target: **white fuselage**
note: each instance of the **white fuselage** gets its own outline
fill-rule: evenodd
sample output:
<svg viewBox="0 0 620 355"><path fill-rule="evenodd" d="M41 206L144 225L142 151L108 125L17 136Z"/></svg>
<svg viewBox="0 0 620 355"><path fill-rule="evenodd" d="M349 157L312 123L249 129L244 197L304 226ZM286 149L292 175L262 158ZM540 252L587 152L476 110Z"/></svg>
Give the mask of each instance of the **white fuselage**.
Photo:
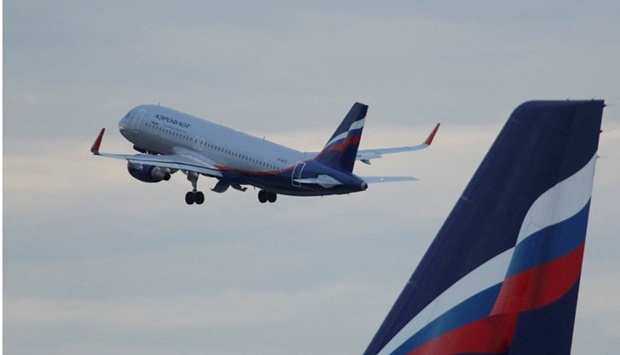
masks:
<svg viewBox="0 0 620 355"><path fill-rule="evenodd" d="M139 147L148 151L161 154L177 154L179 148L191 150L217 163L240 172L276 172L290 167L310 157L306 154L266 140L259 138L168 108L155 105L143 105L135 108L126 115L119 123L119 128L124 137Z"/></svg>

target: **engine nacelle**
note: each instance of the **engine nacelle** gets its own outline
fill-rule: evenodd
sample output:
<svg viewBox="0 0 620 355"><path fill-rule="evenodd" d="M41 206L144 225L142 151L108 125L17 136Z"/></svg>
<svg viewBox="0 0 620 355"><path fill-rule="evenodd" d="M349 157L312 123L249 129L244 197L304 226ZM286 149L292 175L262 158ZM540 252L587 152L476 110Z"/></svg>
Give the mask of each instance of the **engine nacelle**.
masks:
<svg viewBox="0 0 620 355"><path fill-rule="evenodd" d="M163 180L167 181L170 179L172 171L169 169L150 165L140 164L133 164L128 161L127 167L129 174L136 179L144 182L151 183L159 182Z"/></svg>

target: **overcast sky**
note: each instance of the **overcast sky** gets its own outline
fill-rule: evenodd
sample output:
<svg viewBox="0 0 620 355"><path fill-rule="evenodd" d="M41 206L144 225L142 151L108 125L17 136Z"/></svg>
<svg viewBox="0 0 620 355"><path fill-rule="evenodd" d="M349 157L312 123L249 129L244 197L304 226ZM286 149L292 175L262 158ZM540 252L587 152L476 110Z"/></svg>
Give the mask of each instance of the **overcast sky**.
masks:
<svg viewBox="0 0 620 355"><path fill-rule="evenodd" d="M235 2L227 1L77 1L4 0L4 349L7 354L361 354L514 107L529 99L601 98L607 100L601 140L573 346L573 354L616 354L620 344L620 103L620 2L616 1L434 1L430 2L288 1ZM213 179L201 178L198 185L207 194L204 206L185 206L184 195L191 185L179 173L169 182L145 185L128 175L124 163L91 156L88 149L101 127L109 128L102 145L103 151L131 153L131 146L117 131L117 122L130 108L143 103L158 103L302 150L319 150L356 100L370 105L361 148L413 144L423 141L437 121L443 124L431 149L375 160L372 166L355 166L358 175L414 175L419 182L375 185L365 192L347 196L316 198L280 197L275 204L260 205L253 190L212 194Z"/></svg>

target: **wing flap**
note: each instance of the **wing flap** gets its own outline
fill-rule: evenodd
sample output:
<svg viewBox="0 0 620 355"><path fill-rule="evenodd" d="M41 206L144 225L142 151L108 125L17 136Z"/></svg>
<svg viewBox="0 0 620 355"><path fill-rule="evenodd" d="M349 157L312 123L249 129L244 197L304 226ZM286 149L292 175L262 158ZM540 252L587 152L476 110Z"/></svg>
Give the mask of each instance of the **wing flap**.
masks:
<svg viewBox="0 0 620 355"><path fill-rule="evenodd" d="M99 153L95 155L111 158L125 160L133 164L144 164L180 170L192 171L201 174L214 177L222 177L222 173L217 167L193 162L185 157L180 155L159 155L141 154L131 155L117 154Z"/></svg>
<svg viewBox="0 0 620 355"><path fill-rule="evenodd" d="M132 163L145 164L176 169L196 172L205 175L215 177L222 177L221 171L215 166L208 164L199 162L195 162L182 155L151 155L145 154L143 155L130 155L123 158Z"/></svg>

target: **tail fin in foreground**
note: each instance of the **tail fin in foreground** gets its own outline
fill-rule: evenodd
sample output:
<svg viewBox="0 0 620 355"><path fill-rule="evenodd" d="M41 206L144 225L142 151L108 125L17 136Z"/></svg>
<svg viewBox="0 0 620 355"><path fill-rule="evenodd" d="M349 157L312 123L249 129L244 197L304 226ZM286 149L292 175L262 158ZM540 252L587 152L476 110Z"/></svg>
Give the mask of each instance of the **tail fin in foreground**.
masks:
<svg viewBox="0 0 620 355"><path fill-rule="evenodd" d="M598 101L535 101L522 104L512 114L369 345L364 354L570 354L595 164L604 102Z"/></svg>
<svg viewBox="0 0 620 355"><path fill-rule="evenodd" d="M321 161L329 166L349 172L353 172L353 167L356 159L358 148L360 142L368 106L360 103L355 103L327 143L317 157Z"/></svg>

